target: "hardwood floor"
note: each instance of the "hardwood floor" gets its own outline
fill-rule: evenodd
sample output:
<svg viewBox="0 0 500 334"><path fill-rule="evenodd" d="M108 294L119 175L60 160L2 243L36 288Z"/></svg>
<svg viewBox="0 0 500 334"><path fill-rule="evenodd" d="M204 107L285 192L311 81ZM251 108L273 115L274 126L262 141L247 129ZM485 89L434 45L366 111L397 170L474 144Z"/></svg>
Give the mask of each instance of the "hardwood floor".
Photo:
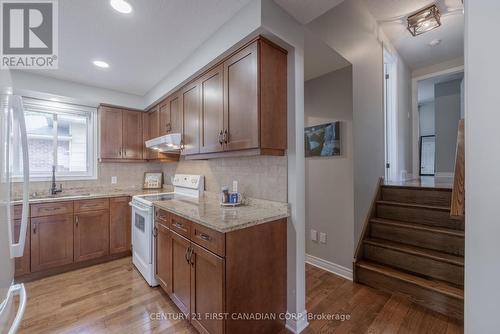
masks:
<svg viewBox="0 0 500 334"><path fill-rule="evenodd" d="M131 263L131 257L117 260L27 283L28 302L25 315L19 333L176 333L196 333L195 329L186 321L177 318L171 319L151 320L151 314L155 317L161 314L176 316L180 312L159 287L151 290ZM318 315L322 313L350 316L350 320L312 320L304 333L423 333L442 334L463 333L463 328L460 323L411 303L402 298L390 295L365 286L356 284L307 264L306 268L307 290L307 308L310 313Z"/></svg>

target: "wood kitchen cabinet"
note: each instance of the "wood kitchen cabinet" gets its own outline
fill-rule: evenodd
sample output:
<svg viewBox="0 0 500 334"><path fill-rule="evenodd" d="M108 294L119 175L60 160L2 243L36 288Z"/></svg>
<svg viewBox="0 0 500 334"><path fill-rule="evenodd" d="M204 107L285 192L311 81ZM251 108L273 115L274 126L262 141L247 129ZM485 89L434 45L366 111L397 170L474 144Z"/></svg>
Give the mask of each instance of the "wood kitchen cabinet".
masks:
<svg viewBox="0 0 500 334"><path fill-rule="evenodd" d="M105 256L109 254L109 211L105 210L98 210L96 211L91 211L75 213L74 220L74 261L77 262L84 261Z"/></svg>
<svg viewBox="0 0 500 334"><path fill-rule="evenodd" d="M158 157L158 153L156 150L150 149L146 147L145 142L151 139L155 138L159 136L159 120L160 120L159 116L160 114L158 105L142 115L143 117L143 139L144 143L143 150L143 158L147 160L156 160Z"/></svg>
<svg viewBox="0 0 500 334"><path fill-rule="evenodd" d="M175 133L182 133L182 111L181 92L175 92L160 103L159 108L159 136Z"/></svg>
<svg viewBox="0 0 500 334"><path fill-rule="evenodd" d="M202 76L200 80L201 96L200 139L200 153L206 153L219 152L224 150L223 132L224 126L224 107L223 100L224 92L223 87L224 73L223 66L219 65Z"/></svg>
<svg viewBox="0 0 500 334"><path fill-rule="evenodd" d="M23 256L19 258L15 258L15 277L23 276L30 273L30 258L31 240L30 242L31 236L30 231L31 229L30 225L30 221L28 218L28 222L26 234L25 245L23 253ZM19 218L14 221L14 228L15 242L17 243L19 241L21 222Z"/></svg>
<svg viewBox="0 0 500 334"><path fill-rule="evenodd" d="M200 333L280 333L284 328L284 320L278 317L286 311L286 218L225 233L219 232L156 207L155 216L156 230L156 276L164 290L184 314L190 314L190 321ZM277 319L248 320L232 319L231 314L248 314L256 312L275 315ZM229 318L223 319L212 316L229 313Z"/></svg>
<svg viewBox="0 0 500 334"><path fill-rule="evenodd" d="M200 151L199 128L200 112L200 85L199 81L194 81L184 87L181 92L183 116L183 143L184 147L182 151L182 155L198 154Z"/></svg>
<svg viewBox="0 0 500 334"><path fill-rule="evenodd" d="M109 199L110 214L109 223L109 250L110 254L115 254L125 252L131 250L131 207L129 206L130 198L131 197L126 196L122 197L118 197Z"/></svg>
<svg viewBox="0 0 500 334"><path fill-rule="evenodd" d="M50 216L36 217L31 217L31 271L34 272L48 269L68 264L73 262L73 214L59 214Z"/></svg>
<svg viewBox="0 0 500 334"><path fill-rule="evenodd" d="M171 285L170 296L172 300L184 314L188 315L190 313L191 293L190 289L191 265L188 259L190 249L190 241L174 232L170 234L171 236L170 248L171 258Z"/></svg>
<svg viewBox="0 0 500 334"><path fill-rule="evenodd" d="M142 117L142 111L127 109L105 105L101 105L98 110L99 116L100 159L114 161L139 160L143 159L143 140Z"/></svg>

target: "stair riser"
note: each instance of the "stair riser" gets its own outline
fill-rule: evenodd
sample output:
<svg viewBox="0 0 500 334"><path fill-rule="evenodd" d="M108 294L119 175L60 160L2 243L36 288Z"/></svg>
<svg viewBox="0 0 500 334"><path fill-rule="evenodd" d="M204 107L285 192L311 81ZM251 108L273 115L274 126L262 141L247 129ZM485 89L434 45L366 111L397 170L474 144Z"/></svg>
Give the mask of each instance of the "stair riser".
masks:
<svg viewBox="0 0 500 334"><path fill-rule="evenodd" d="M454 229L463 230L463 222L450 219L450 212L448 211L437 210L421 208L417 208L383 204L377 204L377 217L387 219L421 224L438 227L444 227Z"/></svg>
<svg viewBox="0 0 500 334"><path fill-rule="evenodd" d="M463 285L463 266L460 266L416 255L406 253L395 250L368 244L364 244L364 258L371 260L378 263L386 265L420 275L424 277L429 277L449 282L458 285Z"/></svg>
<svg viewBox="0 0 500 334"><path fill-rule="evenodd" d="M426 289L414 284L391 277L383 275L373 271L357 267L357 278L359 282L388 293L395 293L407 297L413 302L425 307L431 309L444 315L459 319L463 319L463 301L431 290Z"/></svg>
<svg viewBox="0 0 500 334"><path fill-rule="evenodd" d="M383 239L425 248L448 253L450 254L464 256L464 238L450 235L418 230L407 228L380 224L374 223L370 223L370 236L373 238Z"/></svg>
<svg viewBox="0 0 500 334"><path fill-rule="evenodd" d="M393 187L382 187L382 199L386 201L390 201L415 204L430 205L449 207L451 206L451 191L431 189L426 189L418 188L414 189Z"/></svg>

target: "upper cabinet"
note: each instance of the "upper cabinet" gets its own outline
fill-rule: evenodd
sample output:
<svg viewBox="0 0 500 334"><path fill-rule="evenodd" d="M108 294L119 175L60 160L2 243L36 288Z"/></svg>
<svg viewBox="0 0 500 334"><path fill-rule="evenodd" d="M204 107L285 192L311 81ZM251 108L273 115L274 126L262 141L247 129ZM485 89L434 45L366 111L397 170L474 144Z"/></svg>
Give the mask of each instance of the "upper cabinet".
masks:
<svg viewBox="0 0 500 334"><path fill-rule="evenodd" d="M180 92L176 92L168 97L163 101L159 105L159 135L164 135L172 133L182 133L182 109L180 96Z"/></svg>
<svg viewBox="0 0 500 334"><path fill-rule="evenodd" d="M223 65L219 65L202 76L200 80L201 97L200 133L200 153L204 153L219 152L224 150L223 133L224 126L223 81Z"/></svg>
<svg viewBox="0 0 500 334"><path fill-rule="evenodd" d="M184 87L181 92L183 116L183 146L182 155L198 154L200 151L200 142L199 137L200 121L200 84L198 79L197 81L192 82Z"/></svg>
<svg viewBox="0 0 500 334"><path fill-rule="evenodd" d="M100 105L99 109L100 157L101 160L142 160L144 143L142 122L143 118L141 111L132 110L109 106Z"/></svg>

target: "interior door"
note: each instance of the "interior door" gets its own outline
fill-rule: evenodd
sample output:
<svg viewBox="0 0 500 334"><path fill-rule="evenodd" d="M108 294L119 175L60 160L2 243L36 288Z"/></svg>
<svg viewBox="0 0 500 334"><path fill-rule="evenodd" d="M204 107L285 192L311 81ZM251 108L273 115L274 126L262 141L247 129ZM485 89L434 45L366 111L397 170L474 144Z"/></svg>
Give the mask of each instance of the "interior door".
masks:
<svg viewBox="0 0 500 334"><path fill-rule="evenodd" d="M223 64L206 73L200 80L201 97L200 140L200 153L209 153L222 151L224 148L223 143L224 116L223 93Z"/></svg>
<svg viewBox="0 0 500 334"><path fill-rule="evenodd" d="M188 260L188 255L190 248L190 241L181 236L176 233L171 231L171 269L172 267L171 276L171 298L183 313L187 315L190 313L190 282L191 266Z"/></svg>
<svg viewBox="0 0 500 334"><path fill-rule="evenodd" d="M123 159L130 159L139 160L143 158L143 143L142 120L142 113L137 111L123 110Z"/></svg>
<svg viewBox="0 0 500 334"><path fill-rule="evenodd" d="M99 109L100 127L100 155L101 159L122 159L122 140L123 134L122 123L123 117L121 109L106 107L102 107Z"/></svg>
<svg viewBox="0 0 500 334"><path fill-rule="evenodd" d="M184 148L182 151L182 155L196 154L200 152L199 145L199 130L200 108L200 86L198 81L191 83L183 89L182 94L183 123L183 142Z"/></svg>
<svg viewBox="0 0 500 334"><path fill-rule="evenodd" d="M130 251L131 241L131 208L129 205L130 197L125 197L110 198L110 218L109 227L110 231L109 236L110 254L114 254L123 252Z"/></svg>
<svg viewBox="0 0 500 334"><path fill-rule="evenodd" d="M43 270L68 264L73 262L73 214L67 215L57 215L42 217L35 217L31 218L31 271L34 272Z"/></svg>
<svg viewBox="0 0 500 334"><path fill-rule="evenodd" d="M211 319L204 316L208 314L222 314L225 310L225 276L224 259L210 252L195 244L191 244L194 250L190 261L192 266L191 273L191 313L201 315L192 319L193 325L197 328L200 333L210 333L212 334L224 332L223 328L224 322L219 319Z"/></svg>
<svg viewBox="0 0 500 334"><path fill-rule="evenodd" d="M435 176L435 135L430 135L428 136L421 136L420 141L420 176Z"/></svg>
<svg viewBox="0 0 500 334"><path fill-rule="evenodd" d="M105 256L109 254L109 210L98 210L79 213L74 215L74 256L75 262L78 262Z"/></svg>
<svg viewBox="0 0 500 334"><path fill-rule="evenodd" d="M258 46L257 41L239 52L224 62L224 107L225 105L224 116L225 127L224 134L224 141L226 145L225 150L237 150L255 148L259 148L259 130L258 65L257 61Z"/></svg>

